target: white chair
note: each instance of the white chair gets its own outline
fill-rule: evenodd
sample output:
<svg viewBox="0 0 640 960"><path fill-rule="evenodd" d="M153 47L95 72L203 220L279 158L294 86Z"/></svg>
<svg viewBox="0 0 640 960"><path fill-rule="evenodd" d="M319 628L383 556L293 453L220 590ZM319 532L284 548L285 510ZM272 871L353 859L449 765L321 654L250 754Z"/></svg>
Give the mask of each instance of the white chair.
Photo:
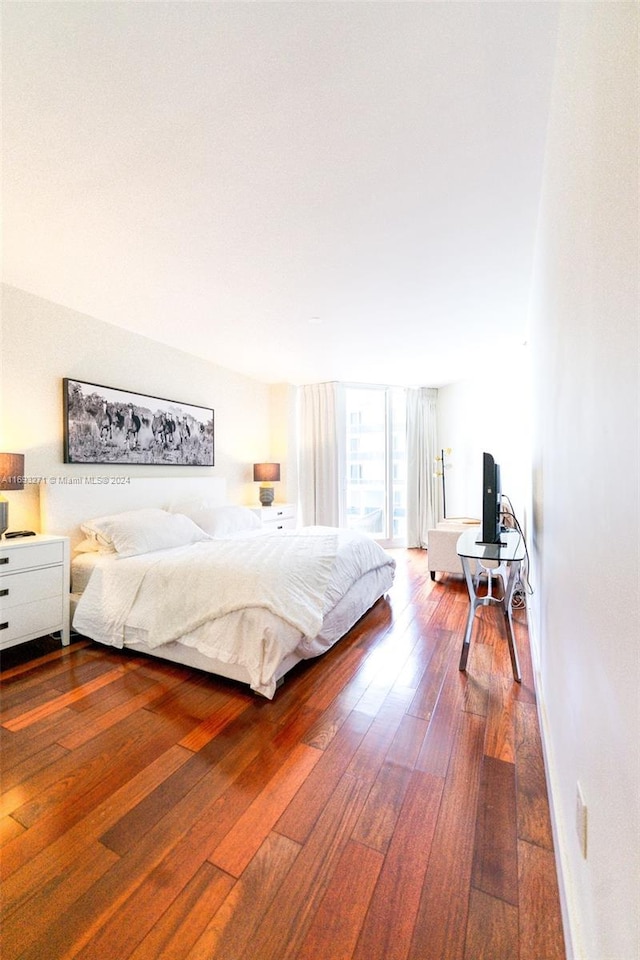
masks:
<svg viewBox="0 0 640 960"><path fill-rule="evenodd" d="M456 549L457 544L460 534L468 530L477 521L464 522L459 519L441 520L436 527L428 530L428 545L427 550L428 568L430 572L431 579L435 581L437 572L463 575L462 565Z"/></svg>
<svg viewBox="0 0 640 960"><path fill-rule="evenodd" d="M431 579L435 581L437 572L464 575L462 563L457 551L457 544L460 534L475 526L479 531L480 525L479 521L470 520L466 521L452 519L439 522L436 528L428 529L428 547L427 551L428 563ZM477 586L481 579L486 577L488 581L487 589L491 592L491 582L493 577L499 577L502 582L503 591L505 592L508 572L505 566L494 560L488 560L483 562L471 561L471 569Z"/></svg>

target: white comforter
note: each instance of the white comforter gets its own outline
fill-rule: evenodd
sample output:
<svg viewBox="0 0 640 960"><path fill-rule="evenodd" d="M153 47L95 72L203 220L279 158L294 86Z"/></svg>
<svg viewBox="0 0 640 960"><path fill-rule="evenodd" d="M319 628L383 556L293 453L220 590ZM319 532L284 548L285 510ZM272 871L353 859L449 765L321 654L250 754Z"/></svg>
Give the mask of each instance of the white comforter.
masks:
<svg viewBox="0 0 640 960"><path fill-rule="evenodd" d="M316 527L274 535L200 542L187 546L129 558L105 557L96 566L75 612L73 627L83 635L120 648L132 637L153 648L178 640L224 662L242 664L250 674L252 688L267 696L273 696L276 670L281 660L297 647L302 637L314 637L320 630L324 614L330 611L355 581L368 571L395 563L372 539L350 531Z"/></svg>

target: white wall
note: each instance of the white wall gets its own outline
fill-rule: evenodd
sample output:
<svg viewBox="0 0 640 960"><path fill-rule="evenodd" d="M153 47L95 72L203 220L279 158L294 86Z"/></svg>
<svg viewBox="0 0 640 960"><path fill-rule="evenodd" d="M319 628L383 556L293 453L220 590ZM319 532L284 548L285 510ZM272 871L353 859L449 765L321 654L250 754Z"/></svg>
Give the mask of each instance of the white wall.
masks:
<svg viewBox="0 0 640 960"><path fill-rule="evenodd" d="M524 345L519 349L496 358L495 368L488 374L479 374L472 378L441 387L438 392L438 435L441 449L451 448L451 453L444 457L449 466L445 471L447 517L468 516L480 518L482 506L482 452L490 452L500 465L502 490L511 500L519 520L525 526L528 497L530 465L530 401L528 348Z"/></svg>
<svg viewBox="0 0 640 960"><path fill-rule="evenodd" d="M287 425L280 426L282 391L197 358L193 353L178 351L157 342L75 312L12 287L2 285L2 346L0 428L0 450L25 453L25 472L31 477L122 475L130 471L135 476L206 475L207 468L188 467L63 465L62 426L62 378L66 376L212 408L215 412L215 466L207 471L227 479L229 499L238 503L257 504L257 492L252 480L252 462L287 456ZM38 529L39 517L36 486L9 494L11 527ZM277 494L278 500L287 498L286 477Z"/></svg>
<svg viewBox="0 0 640 960"><path fill-rule="evenodd" d="M290 384L271 385L270 392L270 408L271 436L269 462L279 462L281 466L281 482L275 485L275 501L297 503L298 498L297 429L297 388ZM254 499L258 496L257 488L254 492Z"/></svg>
<svg viewBox="0 0 640 960"><path fill-rule="evenodd" d="M538 687L567 914L570 923L569 956L597 960L636 960L640 956L639 777L640 627L639 607L638 402L638 60L637 5L620 3L566 4L561 19L540 222L532 323L534 415L534 557L538 587L530 617L540 651ZM575 827L576 785L580 782L588 810L588 848L583 860Z"/></svg>

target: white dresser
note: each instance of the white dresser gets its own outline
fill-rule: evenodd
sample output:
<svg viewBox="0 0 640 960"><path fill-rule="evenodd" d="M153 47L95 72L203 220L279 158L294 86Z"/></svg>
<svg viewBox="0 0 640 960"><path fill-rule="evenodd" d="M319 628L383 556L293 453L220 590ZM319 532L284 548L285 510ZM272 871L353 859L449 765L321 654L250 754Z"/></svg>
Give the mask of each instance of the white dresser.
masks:
<svg viewBox="0 0 640 960"><path fill-rule="evenodd" d="M69 605L70 550L68 538L38 534L31 537L0 541L0 650L49 634L55 631L61 631L62 645L68 645L70 640Z"/></svg>
<svg viewBox="0 0 640 960"><path fill-rule="evenodd" d="M282 530L295 529L297 525L297 514L296 505L289 503L274 503L269 507L263 507L251 508L261 521L263 529L275 532Z"/></svg>

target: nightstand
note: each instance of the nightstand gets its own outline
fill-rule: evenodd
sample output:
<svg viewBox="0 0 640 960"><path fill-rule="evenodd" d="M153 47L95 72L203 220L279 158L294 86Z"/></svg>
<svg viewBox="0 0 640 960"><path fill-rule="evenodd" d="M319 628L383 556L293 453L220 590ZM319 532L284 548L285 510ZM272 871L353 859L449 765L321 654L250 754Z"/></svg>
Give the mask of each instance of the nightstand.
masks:
<svg viewBox="0 0 640 960"><path fill-rule="evenodd" d="M272 532L283 530L295 529L297 525L297 512L294 504L280 503L275 503L269 507L250 508L259 518L264 530Z"/></svg>
<svg viewBox="0 0 640 960"><path fill-rule="evenodd" d="M70 643L69 608L70 548L68 538L38 534L31 537L0 541L0 650L47 635L55 631L61 631L63 646Z"/></svg>

